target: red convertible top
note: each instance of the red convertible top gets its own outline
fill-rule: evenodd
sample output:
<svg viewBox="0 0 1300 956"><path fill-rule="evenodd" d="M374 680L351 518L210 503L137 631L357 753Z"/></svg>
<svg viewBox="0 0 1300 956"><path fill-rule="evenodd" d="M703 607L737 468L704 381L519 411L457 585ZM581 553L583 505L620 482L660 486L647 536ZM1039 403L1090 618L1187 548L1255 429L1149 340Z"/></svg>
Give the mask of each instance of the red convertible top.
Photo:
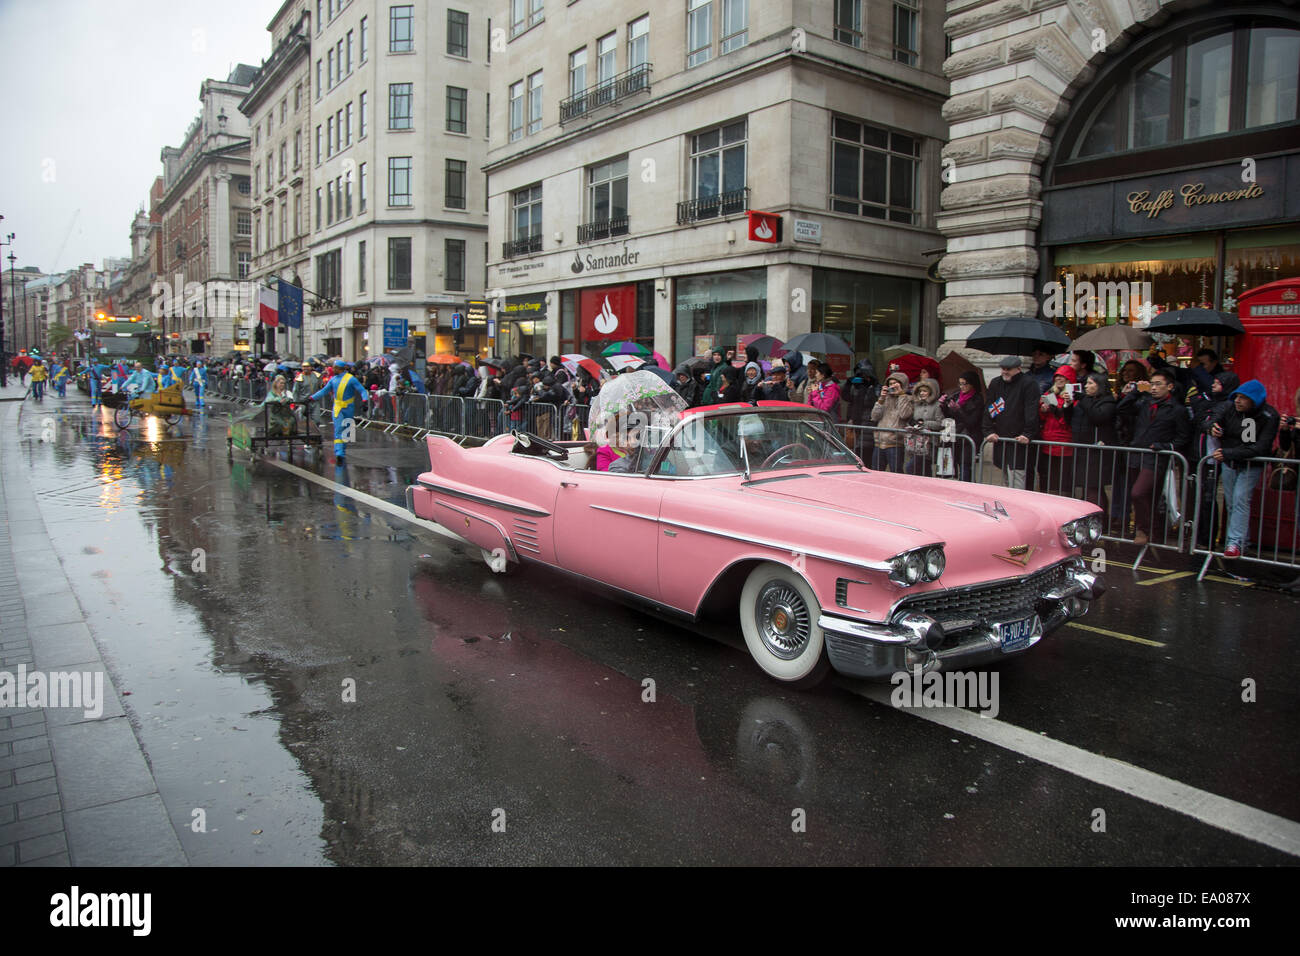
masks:
<svg viewBox="0 0 1300 956"><path fill-rule="evenodd" d="M685 418L699 413L728 408L751 408L755 406L748 402L732 402L726 403L693 407L680 412L680 418ZM774 400L762 400L757 403L758 408L797 408L807 410L812 409L812 406L797 402Z"/></svg>

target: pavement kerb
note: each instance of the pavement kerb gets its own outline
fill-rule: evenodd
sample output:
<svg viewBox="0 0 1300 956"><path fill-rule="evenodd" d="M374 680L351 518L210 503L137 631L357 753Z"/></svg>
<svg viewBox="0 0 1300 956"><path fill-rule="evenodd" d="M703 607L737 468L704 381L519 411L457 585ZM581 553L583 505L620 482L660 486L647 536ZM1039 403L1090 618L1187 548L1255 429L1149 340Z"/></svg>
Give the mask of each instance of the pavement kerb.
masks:
<svg viewBox="0 0 1300 956"><path fill-rule="evenodd" d="M69 721L67 709L0 707L0 866L23 865L127 866L188 864L159 793L148 758L96 641L93 650L77 656L78 662L59 669L103 674L106 705L100 718ZM42 633L64 625L29 628L27 612L52 599L71 600L65 618L88 629L93 641L97 624L88 621L49 538L26 534L17 546L10 532L10 517L22 513L24 522L45 524L26 466L22 430L25 417L41 411L41 405L0 404L0 591L16 590L20 599L0 609L0 669L14 675L22 662L29 672L40 669L41 652L53 650L52 640ZM18 584L17 567L28 562L40 564L43 577L54 576L60 587L55 594L24 597ZM14 397L15 384L0 392L0 399Z"/></svg>

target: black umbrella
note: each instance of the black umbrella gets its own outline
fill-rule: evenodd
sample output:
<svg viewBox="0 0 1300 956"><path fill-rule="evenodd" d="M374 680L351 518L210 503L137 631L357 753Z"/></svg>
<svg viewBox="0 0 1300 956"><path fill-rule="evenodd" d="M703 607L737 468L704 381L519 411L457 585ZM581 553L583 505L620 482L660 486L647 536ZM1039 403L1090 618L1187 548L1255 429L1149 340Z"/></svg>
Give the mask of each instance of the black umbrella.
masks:
<svg viewBox="0 0 1300 956"><path fill-rule="evenodd" d="M661 378L666 384L673 384L675 381L675 374L651 363L647 363L634 370L640 372L647 372Z"/></svg>
<svg viewBox="0 0 1300 956"><path fill-rule="evenodd" d="M413 345L409 345L395 352L393 358L394 362L400 367L404 367L411 364L414 359L415 349Z"/></svg>
<svg viewBox="0 0 1300 956"><path fill-rule="evenodd" d="M854 352L840 337L827 333L806 333L795 336L786 342L782 347L786 353L797 352L810 352L820 354L840 354L852 356Z"/></svg>
<svg viewBox="0 0 1300 956"><path fill-rule="evenodd" d="M674 369L674 374L683 373L688 375L692 375L695 369L709 367L712 363L712 356L710 355L693 356L685 360Z"/></svg>
<svg viewBox="0 0 1300 956"><path fill-rule="evenodd" d="M993 354L1005 354L1024 355L1039 349L1053 355L1070 349L1070 341L1067 335L1054 324L1034 318L1001 318L983 323L966 341L967 347L984 351Z"/></svg>
<svg viewBox="0 0 1300 956"><path fill-rule="evenodd" d="M1203 308L1184 308L1165 312L1153 317L1144 331L1151 333L1212 336L1221 335L1235 335L1244 333L1244 328L1237 317L1229 313Z"/></svg>

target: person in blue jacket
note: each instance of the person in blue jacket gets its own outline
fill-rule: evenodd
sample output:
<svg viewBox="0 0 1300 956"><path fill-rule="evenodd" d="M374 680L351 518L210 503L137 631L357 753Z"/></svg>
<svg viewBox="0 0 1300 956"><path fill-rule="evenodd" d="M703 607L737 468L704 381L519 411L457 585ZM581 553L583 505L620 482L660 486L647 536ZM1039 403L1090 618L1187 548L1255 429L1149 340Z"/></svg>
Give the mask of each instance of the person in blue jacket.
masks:
<svg viewBox="0 0 1300 956"><path fill-rule="evenodd" d="M91 358L89 363L88 378L92 403L92 407L101 405L102 379L103 375L109 372L109 367Z"/></svg>
<svg viewBox="0 0 1300 956"><path fill-rule="evenodd" d="M199 359L189 371L189 382L196 396L196 407L204 407L203 396L207 386L207 371L203 360Z"/></svg>
<svg viewBox="0 0 1300 956"><path fill-rule="evenodd" d="M367 398L366 392L358 380L347 371L348 363L339 358L334 364L340 371L327 382L323 387L310 397L312 401L324 398L327 394L331 396L333 404L336 461L342 461L346 455L346 444L353 432L355 412Z"/></svg>
<svg viewBox="0 0 1300 956"><path fill-rule="evenodd" d="M172 369L165 359L159 359L158 363L157 382L157 388L160 390L176 384L177 380Z"/></svg>
<svg viewBox="0 0 1300 956"><path fill-rule="evenodd" d="M133 370L126 380L125 384L128 394L134 398L153 393L157 388L157 377L145 369L142 363L136 362Z"/></svg>

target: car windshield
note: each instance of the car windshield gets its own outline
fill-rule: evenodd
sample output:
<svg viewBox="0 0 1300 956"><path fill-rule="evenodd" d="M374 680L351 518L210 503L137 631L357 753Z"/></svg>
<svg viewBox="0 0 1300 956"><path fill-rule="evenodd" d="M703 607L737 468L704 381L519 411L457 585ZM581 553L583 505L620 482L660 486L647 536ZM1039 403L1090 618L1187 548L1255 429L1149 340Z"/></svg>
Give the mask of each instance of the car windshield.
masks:
<svg viewBox="0 0 1300 956"><path fill-rule="evenodd" d="M655 471L657 475L681 477L703 477L747 472L751 474L816 465L860 465L855 455L837 439L825 421L807 414L760 410L751 413L692 417L673 437L670 448Z"/></svg>

